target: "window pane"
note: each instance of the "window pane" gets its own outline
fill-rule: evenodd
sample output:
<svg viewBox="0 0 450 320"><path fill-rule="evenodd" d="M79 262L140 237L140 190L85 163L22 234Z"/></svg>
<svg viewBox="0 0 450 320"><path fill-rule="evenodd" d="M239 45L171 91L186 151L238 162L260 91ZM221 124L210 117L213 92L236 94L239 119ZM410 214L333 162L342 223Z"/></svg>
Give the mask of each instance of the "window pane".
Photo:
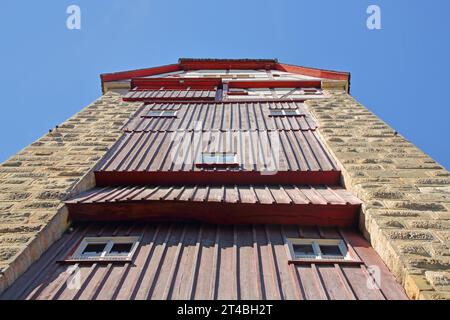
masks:
<svg viewBox="0 0 450 320"><path fill-rule="evenodd" d="M98 256L102 254L105 249L106 245L106 243L101 243L99 244L88 244L84 250L83 249L82 255L91 256Z"/></svg>
<svg viewBox="0 0 450 320"><path fill-rule="evenodd" d="M314 247L310 244L294 244L293 246L294 254L296 257L309 256L314 256L315 254L313 248Z"/></svg>
<svg viewBox="0 0 450 320"><path fill-rule="evenodd" d="M161 111L150 111L147 115L147 116L152 117L157 117L161 115Z"/></svg>
<svg viewBox="0 0 450 320"><path fill-rule="evenodd" d="M127 255L131 252L133 245L133 243L115 243L112 247L112 248L109 254L112 255Z"/></svg>
<svg viewBox="0 0 450 320"><path fill-rule="evenodd" d="M283 111L281 110L271 110L270 113L271 116L283 116Z"/></svg>
<svg viewBox="0 0 450 320"><path fill-rule="evenodd" d="M284 110L285 115L288 116L294 116L298 115L298 111L297 109L294 109L290 110Z"/></svg>
<svg viewBox="0 0 450 320"><path fill-rule="evenodd" d="M217 163L217 156L214 154L203 154L202 157L202 163L213 164L213 163Z"/></svg>
<svg viewBox="0 0 450 320"><path fill-rule="evenodd" d="M211 164L232 164L236 162L236 158L235 154L225 153L216 153L218 154L210 153L206 153L202 154L202 163Z"/></svg>
<svg viewBox="0 0 450 320"><path fill-rule="evenodd" d="M320 245L320 249L322 253L322 256L326 257L328 256L343 258L342 252L341 251L338 245Z"/></svg>
<svg viewBox="0 0 450 320"><path fill-rule="evenodd" d="M223 155L222 156L222 161L225 163L234 163L236 162L235 157L235 155L233 154L225 154Z"/></svg>
<svg viewBox="0 0 450 320"><path fill-rule="evenodd" d="M176 113L175 111L163 111L162 114L163 117L175 117Z"/></svg>

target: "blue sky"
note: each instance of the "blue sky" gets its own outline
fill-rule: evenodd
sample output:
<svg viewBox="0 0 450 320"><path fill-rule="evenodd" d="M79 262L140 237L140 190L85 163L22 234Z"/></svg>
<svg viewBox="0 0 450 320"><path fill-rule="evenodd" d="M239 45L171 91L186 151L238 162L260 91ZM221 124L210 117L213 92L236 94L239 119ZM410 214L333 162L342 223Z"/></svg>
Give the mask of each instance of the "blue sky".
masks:
<svg viewBox="0 0 450 320"><path fill-rule="evenodd" d="M105 0L39 1L7 0L1 2L0 19L0 71L1 109L0 162L5 160L93 101L101 94L99 74L109 72L174 63L180 57L251 58L277 58L282 62L314 67L348 71L352 72L352 95L372 111L444 166L450 168L449 134L450 102L445 98L450 89L450 0L371 0L317 0L313 1L237 0L218 1L208 0ZM66 8L72 4L80 5L82 15L81 30L67 30L66 25ZM382 14L382 30L370 30L366 28L367 8L371 4L380 5Z"/></svg>

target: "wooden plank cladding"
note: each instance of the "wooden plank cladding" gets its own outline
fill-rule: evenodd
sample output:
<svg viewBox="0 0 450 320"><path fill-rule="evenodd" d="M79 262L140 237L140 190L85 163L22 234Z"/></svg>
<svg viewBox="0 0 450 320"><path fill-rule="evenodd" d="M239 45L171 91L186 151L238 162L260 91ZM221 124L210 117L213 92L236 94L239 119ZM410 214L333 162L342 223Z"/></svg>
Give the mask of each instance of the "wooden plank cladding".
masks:
<svg viewBox="0 0 450 320"><path fill-rule="evenodd" d="M196 166L203 152L220 153L234 153L239 166L235 168L218 168L213 170L270 172L289 171L313 171L317 172L326 171L337 171L337 165L323 147L317 135L311 131L229 131L225 132L219 131L200 132L196 131L157 131L159 132L136 133L137 132L125 133L123 139L115 146L115 150L106 157L97 171L131 172L136 171L142 172L151 171L204 171L210 169L200 168Z"/></svg>
<svg viewBox="0 0 450 320"><path fill-rule="evenodd" d="M197 130L210 131L244 131L255 130L259 131L276 130L315 130L317 126L303 103L295 102L244 102L222 103L151 103L145 106L127 125L124 130L137 132L156 131ZM293 117L270 117L270 111L275 109L297 109L300 115ZM147 117L148 113L155 110L168 110L177 111L176 118L169 118Z"/></svg>
<svg viewBox="0 0 450 320"><path fill-rule="evenodd" d="M216 94L216 90L134 90L136 91L131 91L124 96L124 101L130 101L153 100L169 100L173 101L180 100L215 100Z"/></svg>
<svg viewBox="0 0 450 320"><path fill-rule="evenodd" d="M103 203L113 203L133 201L159 201L163 200L195 202L215 202L232 203L261 204L284 204L307 205L357 205L361 204L360 200L341 187L317 186L279 185L174 185L150 185L148 186L136 186L114 187L97 188L80 194L66 202L70 204Z"/></svg>
<svg viewBox="0 0 450 320"><path fill-rule="evenodd" d="M341 299L358 300L395 300L406 299L403 290L368 243L352 230L321 227L265 225L250 225L234 226L188 223L159 223L139 224L91 223L75 226L73 232L67 233L46 252L42 258L36 263L3 294L0 299L55 300L164 300L194 299L219 300L225 299L251 300L337 300ZM140 238L140 243L131 263L110 262L102 263L96 262L64 264L58 263L74 250L85 236L136 236ZM345 241L349 248L362 264L353 265L335 262L323 263L290 264L285 238L341 239ZM379 286L369 286L371 279L369 268L376 268L383 276ZM79 281L77 286L70 279Z"/></svg>
<svg viewBox="0 0 450 320"><path fill-rule="evenodd" d="M303 103L277 101L263 102L204 103L184 102L163 102L147 104L134 116L124 128L125 134L96 169L95 175L99 186L110 185L148 184L157 181L162 184L236 184L324 184L335 185L339 183L340 173L335 162L323 146L315 131L316 125ZM202 153L223 153L234 154L236 161L231 165L201 165ZM293 116L272 116L273 110L296 110Z"/></svg>
<svg viewBox="0 0 450 320"><path fill-rule="evenodd" d="M121 221L125 220L144 221L198 221L221 224L246 224L250 223L273 224L286 224L321 225L348 227L355 225L361 202L345 190L338 187L318 186L272 185L268 186L250 185L178 185L166 186L158 185L156 186L143 186L111 187L99 188L83 193L67 202L70 217L74 220L81 221Z"/></svg>

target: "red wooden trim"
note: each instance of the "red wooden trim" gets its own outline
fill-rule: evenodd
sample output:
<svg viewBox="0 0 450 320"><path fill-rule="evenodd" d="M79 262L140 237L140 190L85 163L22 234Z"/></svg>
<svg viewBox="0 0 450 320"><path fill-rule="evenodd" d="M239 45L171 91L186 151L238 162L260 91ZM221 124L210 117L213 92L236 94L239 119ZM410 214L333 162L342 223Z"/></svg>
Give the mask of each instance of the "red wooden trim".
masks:
<svg viewBox="0 0 450 320"><path fill-rule="evenodd" d="M184 70L191 70L208 69L212 70L231 69L263 69L267 70L272 69L304 75L336 80L344 80L349 81L350 77L350 73L297 66L293 65L276 63L275 60L260 61L244 60L213 60L209 61L199 60L185 60L181 59L179 64L173 64L150 68L140 69L128 71L102 74L100 76L103 84L104 82L126 80L138 77L145 77L160 74Z"/></svg>
<svg viewBox="0 0 450 320"><path fill-rule="evenodd" d="M123 98L123 101L128 102L140 102L144 101L150 103L159 103L157 102L165 103L169 102L184 103L182 102L190 103L197 102L202 103L209 103L214 102L216 101L216 97L208 98L200 98L196 97L190 98L186 97L180 98L175 98L171 97L173 98Z"/></svg>
<svg viewBox="0 0 450 320"><path fill-rule="evenodd" d="M275 70L283 71L298 74L315 77L328 79L335 80L342 80L349 81L350 73L346 72L342 72L327 70L298 66L286 64L277 64Z"/></svg>
<svg viewBox="0 0 450 320"><path fill-rule="evenodd" d="M123 98L123 101L134 102L146 102L147 104L154 103L165 103L169 102L173 100L176 104L192 104L193 102L206 103L225 103L229 104L238 103L267 103L274 102L278 103L285 102L297 102L301 103L308 99L303 98L299 99L277 99L273 98L265 99L257 99L259 98L252 99L238 100L238 98L230 98L224 97L222 101L218 101L216 96L216 98L197 98L193 99L189 98L176 99L172 98L168 99L162 98L154 98L156 99L148 98Z"/></svg>
<svg viewBox="0 0 450 320"><path fill-rule="evenodd" d="M141 69L134 70L114 73L101 74L101 78L102 82L117 81L122 80L126 80L137 77L142 77L155 75L160 74L173 72L181 70L179 64L172 64L170 65L166 65L157 67Z"/></svg>
<svg viewBox="0 0 450 320"><path fill-rule="evenodd" d="M131 81L131 87L133 88L138 87L138 90L159 89L162 87L165 89L184 89L189 87L195 89L214 89L222 84L222 80L219 78L154 78L146 79L138 78L133 78Z"/></svg>
<svg viewBox="0 0 450 320"><path fill-rule="evenodd" d="M271 175L262 175L261 172L241 171L232 172L228 171L175 171L143 172L133 171L127 172L105 171L97 171L95 174L97 186L144 185L155 183L167 185L178 184L244 184L288 184L311 185L338 185L340 181L341 171L319 171L309 172L305 171L285 172L281 172Z"/></svg>
<svg viewBox="0 0 450 320"><path fill-rule="evenodd" d="M70 219L78 221L162 221L167 222L200 221L213 224L274 224L293 225L351 227L356 226L360 205L306 205L284 204L273 205L269 204L246 204L238 203L234 204L217 202L205 202L171 201L165 200L161 201L136 201L124 202L79 204L67 203Z"/></svg>
<svg viewBox="0 0 450 320"><path fill-rule="evenodd" d="M293 88L299 88L297 87L306 88L321 88L321 81L296 81L291 80L287 81L229 81L229 88Z"/></svg>
<svg viewBox="0 0 450 320"><path fill-rule="evenodd" d="M181 69L186 70L199 70L203 69L210 70L218 70L237 69L243 70L250 69L248 70L261 69L274 69L277 62L269 60L265 61L261 61L241 60L242 61L234 60L213 60L209 61L201 60L181 60L180 65Z"/></svg>

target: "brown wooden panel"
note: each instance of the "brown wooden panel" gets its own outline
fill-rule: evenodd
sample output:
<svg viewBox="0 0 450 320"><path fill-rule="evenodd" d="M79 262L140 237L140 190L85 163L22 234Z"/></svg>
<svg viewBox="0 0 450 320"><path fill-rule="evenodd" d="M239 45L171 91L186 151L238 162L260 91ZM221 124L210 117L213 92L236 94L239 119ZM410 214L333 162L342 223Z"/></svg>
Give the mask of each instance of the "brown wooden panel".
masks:
<svg viewBox="0 0 450 320"><path fill-rule="evenodd" d="M368 274L362 269L373 263L386 268L371 247L365 245L361 258L369 258L362 266L342 266L335 262L325 265L289 265L284 240L286 236L297 236L307 228L303 226L255 225L229 226L183 223L120 224L102 223L89 225L77 224L73 233L67 234L58 242L14 284L0 298L5 299L54 299L58 300L165 299L344 299L406 299L404 292L385 268L384 284L380 289L369 289L366 285ZM88 264L80 265L81 286L77 288L68 288L66 269L71 266L56 263L86 235L110 236L119 235L141 236L141 242L132 263ZM365 241L356 232L348 230L344 232L329 227L330 234L343 234L355 244L358 252Z"/></svg>

